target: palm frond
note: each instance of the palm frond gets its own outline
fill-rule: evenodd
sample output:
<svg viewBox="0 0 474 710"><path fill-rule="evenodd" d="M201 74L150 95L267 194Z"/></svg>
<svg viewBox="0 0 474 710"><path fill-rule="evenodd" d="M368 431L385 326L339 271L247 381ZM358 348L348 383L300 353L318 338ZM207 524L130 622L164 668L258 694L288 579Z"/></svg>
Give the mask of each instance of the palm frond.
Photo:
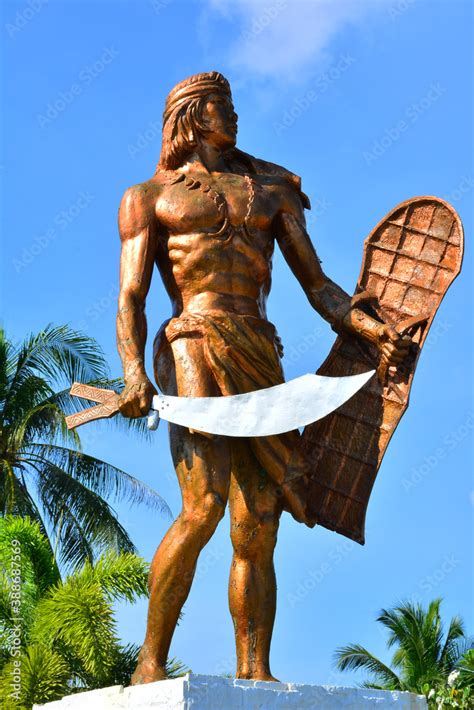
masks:
<svg viewBox="0 0 474 710"><path fill-rule="evenodd" d="M149 486L121 469L82 452L52 444L45 444L38 443L29 445L23 455L28 458L33 457L38 460L38 465L43 460L47 460L67 472L70 476L101 496L110 497L115 501L125 501L135 504L144 504L171 517L171 511L162 497Z"/></svg>
<svg viewBox="0 0 474 710"><path fill-rule="evenodd" d="M60 579L59 572L54 560L48 539L43 535L38 523L26 518L7 516L0 519L0 622L5 629L21 626L21 637L23 641L27 638L34 608L46 590ZM21 594L17 591L12 597L11 591L12 585L20 585Z"/></svg>
<svg viewBox="0 0 474 710"><path fill-rule="evenodd" d="M389 633L387 644L389 648L396 644L398 644L408 636L410 632L406 625L404 617L399 614L399 606L391 609L382 609L376 620L385 626Z"/></svg>
<svg viewBox="0 0 474 710"><path fill-rule="evenodd" d="M362 646L357 644L353 644L337 649L335 655L337 667L340 671L351 670L359 670L364 669L374 674L378 682L386 688L397 690L403 689L402 682L396 673Z"/></svg>
<svg viewBox="0 0 474 710"><path fill-rule="evenodd" d="M166 670L167 677L171 679L181 677L191 672L188 666L182 663L181 661L174 657L167 659L165 671Z"/></svg>
<svg viewBox="0 0 474 710"><path fill-rule="evenodd" d="M60 440L75 443L76 439L73 432L68 432L63 412L52 402L41 403L33 405L26 411L22 413L16 409L16 420L8 428L6 442L7 449L12 455L35 439L51 441Z"/></svg>
<svg viewBox="0 0 474 710"><path fill-rule="evenodd" d="M337 653L338 665L341 670L356 670L364 668L375 675L363 684L367 687L381 687L406 690L419 693L426 693L426 689L447 687L449 673L458 667L460 656L466 648L465 643L464 625L458 617L453 617L445 636L440 611L441 599L434 599L427 607L406 601L390 609L382 609L377 619L389 631L388 648L396 647L391 663L391 667L387 667L369 653L361 646L354 645L339 649ZM398 670L398 683L395 682L393 667Z"/></svg>
<svg viewBox="0 0 474 710"><path fill-rule="evenodd" d="M140 646L136 644L127 644L127 645L117 647L116 651L113 657L107 680L107 684L129 686L132 676L137 664Z"/></svg>
<svg viewBox="0 0 474 710"><path fill-rule="evenodd" d="M31 708L34 703L46 703L60 698L69 693L69 670L64 660L53 649L38 645L33 645L26 648L21 654L20 659L12 659L3 669L0 675L0 705L5 710L15 709L24 710ZM18 677L17 661L20 661L21 673L21 683L17 683L19 689L18 701L12 695L12 689Z"/></svg>
<svg viewBox="0 0 474 710"><path fill-rule="evenodd" d="M36 483L38 497L47 514L50 523L56 530L58 537L58 554L62 565L75 567L93 559L95 555L106 549L128 552L135 552L135 548L127 533L118 520L110 505L102 498L53 462L43 458L41 461L29 462L38 472ZM89 552L84 559L81 547L77 547L78 540L83 543L87 540ZM75 538L71 534L74 528L79 528ZM58 527L61 519L63 520L62 527Z"/></svg>
<svg viewBox="0 0 474 710"><path fill-rule="evenodd" d="M397 644L398 648L391 663L396 667L400 667L406 684L413 689L419 691L425 683L432 685L440 681L441 675L439 660L443 636L443 629L439 609L441 600L435 598L425 610L420 604L414 604L408 601L402 603L390 610L383 610L378 618L390 631L388 645Z"/></svg>
<svg viewBox="0 0 474 710"><path fill-rule="evenodd" d="M87 582L97 582L109 601L125 600L133 603L140 596L144 597L148 596L148 583L149 565L140 557L131 553L124 553L118 554L108 550L94 565L86 564L80 572L76 572L75 577Z"/></svg>
<svg viewBox="0 0 474 710"><path fill-rule="evenodd" d="M61 568L66 570L79 568L82 564L93 561L95 557L94 545L82 523L70 508L66 506L59 506L55 503L45 507L45 512L52 528L51 538L54 542L54 556ZM52 521L56 521L55 525Z"/></svg>
<svg viewBox="0 0 474 710"><path fill-rule="evenodd" d="M369 680L365 680L365 681L360 682L359 687L363 688L379 690L387 690L387 687L383 685L378 684Z"/></svg>
<svg viewBox="0 0 474 710"><path fill-rule="evenodd" d="M118 641L116 634L116 624L111 606L108 604L99 584L71 576L63 583L55 587L39 602L32 632L32 639L42 643L49 642L53 647L59 641L67 645L80 661L86 672L96 677L99 681L107 676Z"/></svg>
<svg viewBox="0 0 474 710"><path fill-rule="evenodd" d="M33 499L23 479L24 468L16 461L14 469L7 460L7 467L3 467L5 461L0 461L0 472L5 471L4 486L0 486L0 515L4 516L9 514L28 517L38 523L43 534L46 534L46 528L41 514L36 503ZM19 475L15 475L15 471L19 471Z"/></svg>
<svg viewBox="0 0 474 710"><path fill-rule="evenodd" d="M20 554L20 568L27 564L31 565L33 575L36 580L40 595L44 593L49 587L60 580L59 571L52 555L51 547L48 539L44 534L38 522L27 517L6 516L0 518L0 558L3 573L8 574L8 570L12 571L12 562L14 557Z"/></svg>
<svg viewBox="0 0 474 710"><path fill-rule="evenodd" d="M425 638L422 632L424 624L424 618L421 607L420 607L407 602L398 606L391 610L382 610L377 620L383 624L389 629L390 633L388 640L388 647L392 646L396 643L404 650L407 658L413 660L416 658L419 664L422 665L425 653L424 643Z"/></svg>
<svg viewBox="0 0 474 710"><path fill-rule="evenodd" d="M14 348L12 344L6 336L4 328L0 325L0 405L3 405L8 387L9 381L13 374L15 361L14 356Z"/></svg>
<svg viewBox="0 0 474 710"><path fill-rule="evenodd" d="M463 621L458 616L454 616L450 621L444 644L441 650L439 661L442 666L445 667L447 672L449 672L455 668L461 654L463 653L466 641L464 625Z"/></svg>
<svg viewBox="0 0 474 710"><path fill-rule="evenodd" d="M459 657L456 664L456 669L461 673L457 681L457 686L461 688L471 688L474 694L474 639L465 640L464 644L460 644L460 649Z"/></svg>
<svg viewBox="0 0 474 710"><path fill-rule="evenodd" d="M38 522L43 532L49 534L61 564L68 569L93 560L105 549L134 551L133 544L108 501L123 501L145 505L172 516L166 502L150 487L118 468L81 452L79 434L67 431L65 415L89 406L87 401L71 397L69 390L71 383L77 380L119 390L124 386L122 380L111 380L108 375L108 368L100 348L94 340L68 326L48 326L37 334L28 336L22 344L15 345L0 331L0 514L27 515ZM114 424L139 433L147 432L145 420L131 420L116 416Z"/></svg>
<svg viewBox="0 0 474 710"><path fill-rule="evenodd" d="M80 332L73 330L69 325L55 326L51 324L37 334L32 334L25 340L18 353L16 370L13 376L10 389L14 391L19 383L33 372L38 374L51 382L64 381L69 384L76 380L85 382L93 380L108 378L108 367L101 349L95 340Z"/></svg>
<svg viewBox="0 0 474 710"><path fill-rule="evenodd" d="M134 600L146 594L146 582L148 567L144 560L127 553L121 554L107 553L94 565L88 563L62 581L59 577L49 542L42 534L37 523L18 518L9 517L0 519L0 608L3 599L8 599L13 581L1 571L9 567L9 542L15 539L20 544L23 559L22 588L25 592L25 581L32 584L40 593L33 595L31 607L28 611L29 621L28 633L21 636L21 686L18 701L10 696L15 668L7 640L6 627L0 615L0 706L6 710L31 708L32 704L50 702L72 692L97 688L120 683L128 685L136 664L139 649L137 645L121 645L117 636L113 602L118 599ZM167 664L168 677L176 677L189 671L182 663L171 657Z"/></svg>
<svg viewBox="0 0 474 710"><path fill-rule="evenodd" d="M29 376L24 378L21 383L15 390L7 390L7 396L2 409L2 418L4 427L15 425L19 419L22 419L28 412L50 396L53 391L52 387L47 383L45 379L32 372Z"/></svg>

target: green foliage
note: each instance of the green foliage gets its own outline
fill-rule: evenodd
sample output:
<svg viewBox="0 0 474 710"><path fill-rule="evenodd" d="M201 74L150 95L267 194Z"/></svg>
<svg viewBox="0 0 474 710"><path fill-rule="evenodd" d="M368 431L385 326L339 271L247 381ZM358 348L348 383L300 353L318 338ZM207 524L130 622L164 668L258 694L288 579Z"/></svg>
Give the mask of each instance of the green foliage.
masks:
<svg viewBox="0 0 474 710"><path fill-rule="evenodd" d="M474 652L466 647L466 638L462 621L457 617L452 618L445 634L440 613L441 599L436 599L429 604L427 608L407 602L389 610L383 609L377 619L388 632L387 648L394 649L391 665L387 666L362 646L353 644L337 649L335 656L339 670L367 670L373 678L364 682L362 686L383 689L409 691L426 695L431 707L437 710L447 707L474 708Z"/></svg>
<svg viewBox="0 0 474 710"><path fill-rule="evenodd" d="M66 661L60 655L50 648L37 645L25 647L18 658L12 658L4 668L0 676L0 697L1 707L10 710L21 708L31 708L34 703L43 704L59 698L69 693L70 670Z"/></svg>
<svg viewBox="0 0 474 710"><path fill-rule="evenodd" d="M429 684L425 684L423 691L428 700L428 708L431 710L445 710L448 708L459 708L462 710L471 710L474 706L474 695L470 687L462 688L451 687L448 685L435 688L430 688Z"/></svg>
<svg viewBox="0 0 474 710"><path fill-rule="evenodd" d="M105 681L111 660L111 653L117 642L113 612L104 595L99 584L69 577L64 584L53 589L38 605L35 623L32 630L32 640L55 646L65 646L80 662L84 672Z"/></svg>
<svg viewBox="0 0 474 710"><path fill-rule="evenodd" d="M107 552L94 563L87 562L64 579L60 579L51 548L36 521L8 516L0 519L0 548L2 601L0 623L0 707L7 709L31 708L33 703L45 703L73 692L118 684L128 685L137 661L139 647L132 645L122 646L117 635L113 605L115 601L125 600L131 603L147 595L148 566L144 560L131 553ZM21 605L27 605L27 613L12 614L12 591L19 575L21 580ZM169 659L168 670L170 677L181 675L188 670L175 659ZM20 550L20 571L14 564L16 550ZM16 637L19 643L11 642Z"/></svg>
<svg viewBox="0 0 474 710"><path fill-rule="evenodd" d="M53 557L49 542L42 534L38 523L25 519L8 516L0 520L0 640L7 639L16 625L15 618L22 618L22 634L24 638L29 636L32 613L43 593L60 579L58 569Z"/></svg>
<svg viewBox="0 0 474 710"><path fill-rule="evenodd" d="M106 684L113 665L118 643L111 602L122 599L132 602L139 596L146 597L148 568L144 560L130 553L117 554L109 552L94 565L87 562L84 568L51 588L47 596L40 601L37 607L36 621L32 629L32 638L39 643L67 647L80 662L84 677L92 676L102 685ZM54 627L54 634L50 633Z"/></svg>
<svg viewBox="0 0 474 710"><path fill-rule="evenodd" d="M473 683L474 679L474 648L467 648L460 656L456 666L459 671L459 681L458 683L459 687L466 687Z"/></svg>
<svg viewBox="0 0 474 710"><path fill-rule="evenodd" d="M87 403L69 394L69 387L75 380L117 389L122 385L118 380L109 380L107 364L99 347L94 340L66 326L47 326L42 332L28 337L18 348L6 338L4 331L0 329L0 515L29 516L49 538L60 565L68 569L81 568L86 561L92 562L107 549L134 553L135 548L126 531L120 524L109 502L122 501L146 505L170 513L167 505L158 494L137 479L114 466L82 452L79 434L67 430L64 416L85 407ZM115 417L114 424L145 434L146 430L144 421Z"/></svg>

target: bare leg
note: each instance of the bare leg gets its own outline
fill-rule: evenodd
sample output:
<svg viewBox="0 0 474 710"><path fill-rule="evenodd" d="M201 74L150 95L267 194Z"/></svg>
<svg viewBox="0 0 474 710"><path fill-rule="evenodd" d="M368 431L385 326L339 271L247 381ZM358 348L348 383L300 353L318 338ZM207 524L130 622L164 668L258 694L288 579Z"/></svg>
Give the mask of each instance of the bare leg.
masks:
<svg viewBox="0 0 474 710"><path fill-rule="evenodd" d="M181 609L189 594L199 554L210 538L224 514L228 496L230 477L230 448L227 440L219 437L212 439L171 424L170 431L170 442L172 455L182 494L182 511L163 539L152 561L149 580L150 595L146 636L132 680L132 684L152 682L166 678L165 668L171 642ZM161 389L170 394L183 393L198 396L216 394L215 385L204 367L200 367L199 344L192 340L183 338L173 343L172 361L163 363L160 369ZM180 367L183 360L187 367Z"/></svg>
<svg viewBox="0 0 474 710"><path fill-rule="evenodd" d="M273 561L273 556L281 512L281 497L277 495L275 484L262 472L247 443L242 441L233 443L232 473L229 499L231 522L231 537L234 550L229 583L229 603L235 630L237 658L237 677L262 680L276 680L271 674L269 661L270 647L276 608L276 582Z"/></svg>
<svg viewBox="0 0 474 710"><path fill-rule="evenodd" d="M173 634L181 609L189 594L199 554L210 538L224 514L228 491L229 467L228 445L224 442L211 441L199 435L183 434L182 428L180 433L172 435L172 448L184 447L186 455L176 466L183 497L183 509L163 539L152 561L149 582L150 596L146 637L139 655L138 666L132 678L132 684L152 682L166 678L165 667Z"/></svg>

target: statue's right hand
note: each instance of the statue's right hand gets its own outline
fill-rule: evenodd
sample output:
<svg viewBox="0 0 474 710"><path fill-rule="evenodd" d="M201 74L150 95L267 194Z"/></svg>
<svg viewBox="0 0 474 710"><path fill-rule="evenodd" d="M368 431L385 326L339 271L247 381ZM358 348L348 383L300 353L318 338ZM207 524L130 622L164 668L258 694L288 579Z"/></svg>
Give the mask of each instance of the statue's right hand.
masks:
<svg viewBox="0 0 474 710"><path fill-rule="evenodd" d="M151 407L153 397L157 392L155 388L148 378L130 383L127 383L119 398L118 404L120 413L125 417L134 418L138 418L147 415Z"/></svg>

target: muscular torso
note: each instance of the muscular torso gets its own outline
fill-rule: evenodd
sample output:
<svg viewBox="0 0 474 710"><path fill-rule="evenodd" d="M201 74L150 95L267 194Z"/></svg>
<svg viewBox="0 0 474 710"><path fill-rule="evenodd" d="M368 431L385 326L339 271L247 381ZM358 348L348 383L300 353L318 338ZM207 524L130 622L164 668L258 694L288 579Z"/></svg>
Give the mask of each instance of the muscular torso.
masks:
<svg viewBox="0 0 474 710"><path fill-rule="evenodd" d="M305 227L304 207L309 207L309 201L301 190L299 178L283 168L247 156L250 166L247 173L237 169L219 173L209 173L188 163L182 170L158 172L151 180L128 189L123 197L119 213L119 228L122 242L121 277L117 323L118 343L127 382L148 382L144 365L144 352L147 330L144 308L155 263L159 269L173 305L173 315L223 313L265 318L266 299L270 289L272 258L275 239L291 270L301 285L311 305L338 330L345 328L379 344L380 340L380 324L359 310L351 308L351 298L325 275Z"/></svg>
<svg viewBox="0 0 474 710"><path fill-rule="evenodd" d="M286 198L291 189L284 179L271 175L246 175L234 173L207 174L198 172L185 174L177 172L173 174L158 174L149 184L149 199L154 200L154 214L156 218L156 261L173 304L174 313L214 311L219 310L264 317L266 298L270 289L275 220L277 215L285 206Z"/></svg>

